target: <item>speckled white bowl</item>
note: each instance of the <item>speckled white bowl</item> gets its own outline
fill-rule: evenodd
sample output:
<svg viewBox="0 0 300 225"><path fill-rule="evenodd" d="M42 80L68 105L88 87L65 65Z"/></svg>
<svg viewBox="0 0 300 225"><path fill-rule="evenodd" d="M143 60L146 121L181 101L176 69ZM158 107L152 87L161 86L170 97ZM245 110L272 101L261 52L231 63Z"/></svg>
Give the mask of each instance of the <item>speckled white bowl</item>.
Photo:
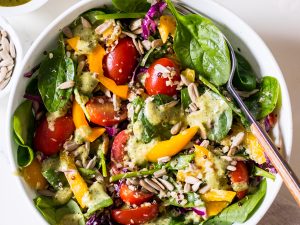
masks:
<svg viewBox="0 0 300 225"><path fill-rule="evenodd" d="M31 0L31 1L22 5L9 7L0 6L0 16L8 16L19 15L34 11L35 10L39 8L47 2L49 0Z"/></svg>
<svg viewBox="0 0 300 225"><path fill-rule="evenodd" d="M279 127L283 140L284 149L287 156L291 155L292 137L292 119L291 106L288 92L284 78L277 63L269 49L255 32L239 18L231 12L210 0L184 0L187 4L197 9L201 12L214 20L224 32L236 50L240 49L242 54L248 59L257 73L263 76L270 75L276 77L281 84L282 109L280 110ZM40 61L40 57L44 51L56 42L58 36L59 30L70 23L79 15L85 11L94 8L110 3L110 0L86 0L78 3L65 12L49 25L41 34L31 47L27 53L22 64L15 75L18 78L14 80L9 101L6 125L6 143L8 143L8 149L10 153L10 158L15 170L17 169L16 152L16 146L13 140L11 122L14 111L23 100L23 96L26 86L30 80L23 78L23 74L29 70ZM282 183L281 179L278 175L275 182L268 181L268 189L264 200L258 209L244 225L252 225L257 224L269 208L277 195ZM28 204L32 209L32 216L36 218L36 224L47 224L32 204L32 199L35 194L20 177L15 177L16 181L24 191L28 198ZM279 139L279 131L275 136Z"/></svg>
<svg viewBox="0 0 300 225"><path fill-rule="evenodd" d="M23 49L21 43L17 34L13 28L11 26L4 18L0 17L0 28L4 29L8 34L9 39L14 43L16 52L15 64L14 71L13 71L11 79L7 86L2 90L0 90L0 99L4 97L8 97L8 94L11 88L13 80L16 76L15 76L17 69L17 68L20 64L23 57Z"/></svg>

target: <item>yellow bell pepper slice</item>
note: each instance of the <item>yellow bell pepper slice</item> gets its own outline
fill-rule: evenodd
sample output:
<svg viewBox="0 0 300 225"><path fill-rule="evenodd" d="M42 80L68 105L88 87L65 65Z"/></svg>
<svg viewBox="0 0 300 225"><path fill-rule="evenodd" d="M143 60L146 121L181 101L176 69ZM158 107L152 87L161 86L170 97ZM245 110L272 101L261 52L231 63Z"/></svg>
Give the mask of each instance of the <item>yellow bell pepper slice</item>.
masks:
<svg viewBox="0 0 300 225"><path fill-rule="evenodd" d="M36 190L41 190L46 189L46 188L48 184L46 180L43 176L41 171L42 169L41 165L37 159L35 158L31 163L31 164L24 168L23 168L21 172L22 176L28 185L32 188Z"/></svg>
<svg viewBox="0 0 300 225"><path fill-rule="evenodd" d="M229 202L223 201L220 201L216 202L207 202L205 203L206 209L206 210L208 217L214 216L217 215L224 209L229 205Z"/></svg>
<svg viewBox="0 0 300 225"><path fill-rule="evenodd" d="M249 152L248 152L251 159L258 163L258 164L262 164L266 162L265 153L264 155L264 150L259 143L257 138L250 132L247 132L245 136L244 143Z"/></svg>
<svg viewBox="0 0 300 225"><path fill-rule="evenodd" d="M170 15L164 15L160 17L160 22L158 28L161 38L164 44L165 42L166 44L169 34L174 37L176 28L176 21L174 17Z"/></svg>
<svg viewBox="0 0 300 225"><path fill-rule="evenodd" d="M103 75L103 69L102 62L104 57L106 53L105 49L100 45L98 44L93 50L89 55L88 53L87 59L88 65L89 63L89 68L90 72L100 74L98 75Z"/></svg>
<svg viewBox="0 0 300 225"><path fill-rule="evenodd" d="M114 80L113 80L102 75L99 75L98 78L99 82L109 90L115 94L116 95L124 99L127 99L128 95L128 85L117 85Z"/></svg>
<svg viewBox="0 0 300 225"><path fill-rule="evenodd" d="M84 137L84 139L90 142L93 142L105 132L105 128L91 128L88 123L85 116L83 111L79 104L75 101L74 100L73 105L72 111L74 126L75 124L76 129L87 129L89 130L88 135Z"/></svg>
<svg viewBox="0 0 300 225"><path fill-rule="evenodd" d="M66 171L64 173L72 191L75 197L79 204L82 208L85 208L86 206L83 199L89 192L88 186L87 185L85 181L81 176L74 162L74 159L65 152L61 152L60 155L60 160L62 165Z"/></svg>
<svg viewBox="0 0 300 225"><path fill-rule="evenodd" d="M195 81L195 77L196 75L194 70L188 68L180 73L182 74L182 75L187 78L187 80L193 83Z"/></svg>
<svg viewBox="0 0 300 225"><path fill-rule="evenodd" d="M190 141L198 131L198 127L192 127L187 129L175 136L173 136L168 140L159 142L147 153L146 157L148 161L153 162L157 162L158 159L162 157L169 156L173 156L180 152Z"/></svg>
<svg viewBox="0 0 300 225"><path fill-rule="evenodd" d="M204 165L205 167L205 162L208 161L213 161L213 155L209 150L202 146L196 145L194 145L195 149L195 164L196 164L198 168L203 168Z"/></svg>
<svg viewBox="0 0 300 225"><path fill-rule="evenodd" d="M237 193L233 191L219 190L213 189L208 192L200 196L202 200L206 202L217 201L217 202L221 201L232 202L236 194Z"/></svg>
<svg viewBox="0 0 300 225"><path fill-rule="evenodd" d="M80 37L79 36L75 36L75 37L68 39L67 40L68 45L73 49L73 50L78 51L77 45L80 39Z"/></svg>

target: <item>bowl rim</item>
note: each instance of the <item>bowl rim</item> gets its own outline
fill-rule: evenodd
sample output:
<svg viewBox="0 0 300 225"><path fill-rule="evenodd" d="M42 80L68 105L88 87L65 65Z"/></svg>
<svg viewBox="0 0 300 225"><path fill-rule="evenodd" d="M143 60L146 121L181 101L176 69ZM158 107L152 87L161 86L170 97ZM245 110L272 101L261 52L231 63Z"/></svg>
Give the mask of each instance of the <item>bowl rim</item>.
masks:
<svg viewBox="0 0 300 225"><path fill-rule="evenodd" d="M15 64L13 72L11 76L11 79L7 86L2 90L0 90L0 99L7 96L11 89L12 85L14 79L17 79L15 75L17 71L17 67L21 65L21 62L23 58L23 47L21 43L20 39L18 35L14 29L9 23L6 19L0 16L0 27L5 30L8 34L9 38L14 44L16 53Z"/></svg>
<svg viewBox="0 0 300 225"><path fill-rule="evenodd" d="M17 6L5 7L7 6L0 6L0 15L2 16L6 16L19 15L34 11L35 10L39 8L47 2L49 0L32 0L24 4Z"/></svg>
<svg viewBox="0 0 300 225"><path fill-rule="evenodd" d="M12 91L9 97L7 112L7 117L5 129L5 140L8 146L8 153L11 164L13 171L17 170L18 166L14 158L12 145L13 139L11 133L11 120L13 113L12 108L13 110L14 95L18 83L22 77L21 73L32 53L39 44L48 33L48 32L57 27L60 22L65 18L69 16L73 11L77 10L81 7L90 4L97 0L85 0L77 3L64 12L53 21L43 30L39 36L34 42L26 54L22 63L17 69L17 77L13 81ZM232 12L221 5L215 2L208 0L200 0L212 8L215 8L222 11L227 16L231 19L239 23L239 25L244 27L251 36L256 39L256 41L260 48L262 48L268 56L274 65L274 69L278 72L277 74L281 79L280 86L281 84L281 90L285 92L285 99L288 104L286 113L288 114L289 122L288 126L291 128L291 134L286 142L290 145L284 151L288 151L290 156L292 149L292 115L291 104L287 86L281 71L273 55L265 43L251 27L245 23L242 19ZM257 224L262 218L270 207L278 193L282 184L282 180L280 176L276 175L276 180L272 195L268 197L268 201L265 205L264 208L260 207L260 210L256 211L244 224L250 225L249 221L253 224ZM28 199L27 204L39 215L36 215L41 223L46 225L47 223L45 219L39 214L32 203L32 198L25 192L25 188L22 182L21 178L15 177L16 181L19 187ZM188 4L196 4L200 10L200 5L199 1L195 0L183 0ZM109 0L104 0L101 4L105 4L104 2ZM99 6L101 5L99 2Z"/></svg>

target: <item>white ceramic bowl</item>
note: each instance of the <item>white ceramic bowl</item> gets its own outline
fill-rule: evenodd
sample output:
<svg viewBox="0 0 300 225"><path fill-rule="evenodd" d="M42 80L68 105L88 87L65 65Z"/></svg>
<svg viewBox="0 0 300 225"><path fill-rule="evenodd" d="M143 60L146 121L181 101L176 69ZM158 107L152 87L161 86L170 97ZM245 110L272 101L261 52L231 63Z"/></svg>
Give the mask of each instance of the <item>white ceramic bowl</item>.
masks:
<svg viewBox="0 0 300 225"><path fill-rule="evenodd" d="M20 64L23 57L23 49L18 36L17 34L11 26L4 18L0 17L0 28L4 29L8 34L9 39L14 43L16 52L15 66L14 69L11 79L11 80L6 87L2 90L0 90L0 99L3 97L7 96L12 85L13 79L17 76L15 76L17 69L17 68Z"/></svg>
<svg viewBox="0 0 300 225"><path fill-rule="evenodd" d="M279 122L279 126L284 142L284 146L287 156L291 155L292 135L292 124L291 105L286 85L282 74L278 66L271 53L267 47L254 31L234 14L215 3L210 0L185 0L187 4L197 9L217 22L236 49L240 49L242 53L251 63L258 74L265 75L270 75L276 77L279 81L281 86L282 102L283 106L280 113ZM106 4L110 4L110 0L85 0L75 5L60 16L45 29L38 38L27 53L24 59L23 64L18 70L16 76L19 76L14 81L9 100L6 128L7 130L6 139L11 160L15 170L17 169L16 156L16 146L13 140L12 135L11 119L14 112L17 107L23 100L23 95L29 80L22 77L25 72L29 70L40 61L40 55L57 41L58 34L59 30L70 23L79 15L87 10ZM274 200L281 186L282 180L278 175L275 182L268 181L268 188L267 193L263 202L259 208L245 224L250 225L256 224L264 215ZM32 216L36 218L36 224L47 224L31 203L35 193L26 185L22 179L16 178L17 181L21 186L28 198L28 202L32 208Z"/></svg>
<svg viewBox="0 0 300 225"><path fill-rule="evenodd" d="M19 15L34 11L35 10L39 8L47 2L49 0L31 0L31 1L22 5L9 7L0 6L0 16L6 16Z"/></svg>

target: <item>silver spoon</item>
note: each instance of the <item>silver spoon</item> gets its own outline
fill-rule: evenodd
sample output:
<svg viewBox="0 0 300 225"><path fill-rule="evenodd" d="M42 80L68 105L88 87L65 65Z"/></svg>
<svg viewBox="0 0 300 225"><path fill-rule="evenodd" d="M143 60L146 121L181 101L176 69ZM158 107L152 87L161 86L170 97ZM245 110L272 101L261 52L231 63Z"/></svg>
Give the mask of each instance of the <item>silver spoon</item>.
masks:
<svg viewBox="0 0 300 225"><path fill-rule="evenodd" d="M258 140L260 144L263 148L266 154L278 172L281 176L285 184L294 198L300 207L300 185L299 180L289 165L280 153L275 145L272 140L267 133L255 119L239 95L236 91L232 83L236 68L237 61L234 50L228 39L227 39L223 33L224 38L226 41L230 51L231 57L232 66L229 79L227 83L227 89L239 106L250 123L251 124L250 128L252 133ZM202 15L196 10L191 8L183 3L182 2L174 1L175 6L180 13L187 14L193 13Z"/></svg>

